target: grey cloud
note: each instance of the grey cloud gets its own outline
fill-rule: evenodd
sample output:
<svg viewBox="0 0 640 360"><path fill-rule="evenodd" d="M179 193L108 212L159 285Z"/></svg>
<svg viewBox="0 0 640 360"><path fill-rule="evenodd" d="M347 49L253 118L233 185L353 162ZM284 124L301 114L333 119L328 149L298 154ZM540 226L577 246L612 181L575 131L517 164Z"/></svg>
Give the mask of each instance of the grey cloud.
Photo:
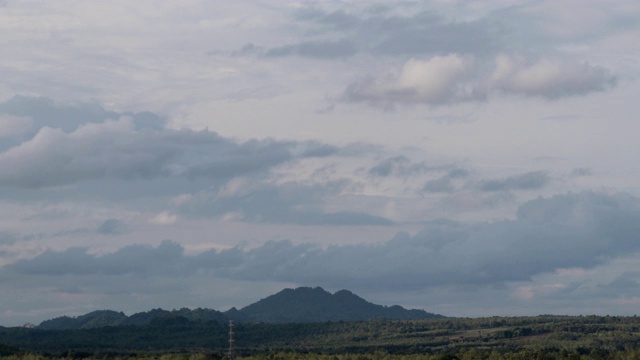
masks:
<svg viewBox="0 0 640 360"><path fill-rule="evenodd" d="M393 225L392 221L383 217L360 212L341 211L335 212L326 212L322 208L325 197L339 194L341 190L350 185L346 180L322 184L314 184L310 185L294 182L289 182L278 185L260 185L256 187L246 189L240 193L226 194L224 188L220 192L210 193L200 193L180 205L179 211L188 216L205 216L218 217L231 215L238 220L250 222L284 224L315 225Z"/></svg>
<svg viewBox="0 0 640 360"><path fill-rule="evenodd" d="M423 186L422 191L433 193L450 193L454 191L456 187L452 183L450 178L446 177L442 177L437 179L427 181Z"/></svg>
<svg viewBox="0 0 640 360"><path fill-rule="evenodd" d="M296 44L268 49L264 54L265 56L274 57L279 57L293 55L297 55L305 57L320 58L336 58L349 56L353 55L357 52L357 48L356 44L349 40L344 39L335 41L328 40L320 41L307 41Z"/></svg>
<svg viewBox="0 0 640 360"><path fill-rule="evenodd" d="M394 72L365 77L348 85L339 98L342 102L367 104L388 109L400 104L422 104L434 106L461 103L486 101L490 96L524 96L555 100L566 97L586 95L590 93L605 91L616 86L616 77L606 68L564 59L541 58L534 60L518 55L498 55L494 60L488 61L476 57L450 54L445 56L436 56L423 60L412 58L405 63L402 68Z"/></svg>
<svg viewBox="0 0 640 360"><path fill-rule="evenodd" d="M354 15L349 14L342 10L332 11L334 12L328 12L315 8L303 8L294 13L294 18L301 21L306 21L316 23L324 26L328 26L334 30L344 30L352 28L359 25L361 22L360 18Z"/></svg>
<svg viewBox="0 0 640 360"><path fill-rule="evenodd" d="M72 104L58 103L51 99L43 97L32 97L16 95L10 99L0 104L0 113L31 118L34 122L33 126L34 132L43 127L59 128L68 133L74 131L80 126L87 123L100 123L110 119L117 119L124 116L130 116L138 128L149 127L158 129L164 127L165 120L150 112L145 112L133 113L129 112L121 113L106 110L97 104L89 103L76 103Z"/></svg>
<svg viewBox="0 0 640 360"><path fill-rule="evenodd" d="M208 131L173 130L167 129L137 128L132 119L122 118L101 123L84 124L71 133L66 133L62 130L44 127L31 139L0 153L0 168L4 169L0 176L0 186L19 188L43 188L104 179L121 179L125 180L148 179L183 176L193 180L200 178L224 180L239 176L266 172L273 166L302 158L326 156L339 153L339 149L322 143L266 140L252 140L240 143Z"/></svg>
<svg viewBox="0 0 640 360"><path fill-rule="evenodd" d="M421 288L438 285L497 284L509 281L528 281L534 275L553 271L559 268L583 267L589 268L606 263L613 258L640 251L636 235L640 227L640 209L638 200L623 195L617 196L589 193L580 193L535 200L521 207L517 220L469 225L453 222L432 222L416 235L400 234L389 242L375 246L356 245L350 246L333 246L326 249L314 248L309 249L286 243L277 244L278 252L289 254L289 258L270 271L261 269L265 279L324 284L328 286L381 287ZM255 278L258 274L247 268L240 268L235 276ZM293 256L299 250L301 255Z"/></svg>
<svg viewBox="0 0 640 360"><path fill-rule="evenodd" d="M278 47L263 49L266 56L283 56L298 55L319 58L327 58L351 56L361 52L373 54L396 55L412 55L460 53L468 53L483 54L495 51L503 42L503 29L497 27L495 22L482 20L465 22L451 21L431 12L420 12L409 15L393 14L379 7L379 11L353 14L341 10L329 12L315 8L303 8L294 13L294 19L301 23L311 26L310 34L316 37L330 37L319 40L310 40ZM259 47L246 46L241 49L233 54L243 54L254 53ZM342 40L331 40L337 36Z"/></svg>
<svg viewBox="0 0 640 360"><path fill-rule="evenodd" d="M588 168L575 168L570 172L570 176L573 177L582 177L591 176L592 174L592 170Z"/></svg>
<svg viewBox="0 0 640 360"><path fill-rule="evenodd" d="M510 282L528 281L535 275L549 273L561 268L592 268L640 251L637 235L640 231L640 200L627 195L611 195L587 192L535 199L519 208L517 219L482 223L466 224L449 221L432 221L413 236L403 232L385 243L373 245L336 245L325 248L312 244L294 244L289 241L270 241L259 247L250 249L237 248L220 252L212 250L198 255L185 255L180 245L164 241L159 247L131 246L123 248L114 253L100 256L88 254L86 249L72 249L62 252L49 251L31 260L22 260L4 267L18 274L45 274L51 276L69 274L114 274L137 273L150 275L181 276L201 270L211 271L215 275L236 280L278 281L334 287L363 288L385 291L396 289L425 289L436 286L458 286L495 287Z"/></svg>
<svg viewBox="0 0 640 360"><path fill-rule="evenodd" d="M367 173L371 176L380 177L386 177L394 175L399 176L410 176L423 173L432 169L423 163L414 163L408 158L404 156L394 156L382 160L377 164L369 169Z"/></svg>
<svg viewBox="0 0 640 360"><path fill-rule="evenodd" d="M124 222L118 219L107 219L98 227L97 232L104 235L119 235L128 233L130 230L129 226Z"/></svg>
<svg viewBox="0 0 640 360"><path fill-rule="evenodd" d="M399 156L385 159L378 164L374 166L369 169L369 174L374 176L385 177L389 176L399 167L405 165L409 163L409 159L404 156Z"/></svg>
<svg viewBox="0 0 640 360"><path fill-rule="evenodd" d="M15 233L6 231L0 231L0 245L10 245L22 239L23 238L19 235Z"/></svg>
<svg viewBox="0 0 640 360"><path fill-rule="evenodd" d="M101 124L85 125L69 135L60 130L44 127L34 138L0 154L0 167L7 170L0 174L0 185L21 188L35 188L71 184L77 182L109 177L133 179L140 178L150 178L169 175L169 161L178 157L179 149L176 144L158 143L163 136L159 133L137 133L133 130L131 122L125 119Z"/></svg>
<svg viewBox="0 0 640 360"><path fill-rule="evenodd" d="M113 253L100 256L89 254L87 248L71 248L61 252L47 251L31 260L20 261L7 267L19 274L59 276L64 275L108 275L141 274L183 276L188 265L184 260L184 249L179 245L170 241L164 241L156 248L140 245L132 245L124 247Z"/></svg>
<svg viewBox="0 0 640 360"><path fill-rule="evenodd" d="M202 149L195 149L198 153L194 158L201 158L196 165L191 166L183 173L190 178L204 177L209 178L221 178L226 179L237 176L263 172L276 165L300 158L324 157L341 153L338 147L310 141L306 142L278 141L270 139L264 140L250 140L240 144L236 144L229 140L219 137L224 146L218 146L214 144L216 151L205 155L206 147Z"/></svg>
<svg viewBox="0 0 640 360"><path fill-rule="evenodd" d="M454 181L468 177L469 173L467 170L460 168L454 168L447 173L443 176L439 178L427 181L423 186L422 191L426 192L435 193L449 193L453 192L456 188Z"/></svg>
<svg viewBox="0 0 640 360"><path fill-rule="evenodd" d="M492 76L492 87L498 92L503 92L511 94L519 94L527 96L535 96L550 99L557 99L571 96L584 95L594 92L600 92L615 87L617 80L608 69L600 66L594 66L586 62L575 62L556 59L539 59L533 61L522 56L510 56L502 54L496 58L496 68Z"/></svg>
<svg viewBox="0 0 640 360"><path fill-rule="evenodd" d="M613 294L619 294L627 296L632 297L640 295L640 273L636 272L631 272L627 271L629 272L625 272L610 282L606 284L601 284L596 287L601 293L601 296L609 297Z"/></svg>
<svg viewBox="0 0 640 360"><path fill-rule="evenodd" d="M232 52L231 55L235 57L237 57L259 55L263 54L265 51L265 49L252 43L248 43L244 45L240 48L241 49Z"/></svg>
<svg viewBox="0 0 640 360"><path fill-rule="evenodd" d="M494 24L482 20L466 22L451 22L431 13L425 12L406 18L397 17L391 18L373 18L367 20L365 29L372 30L381 35L380 42L375 44L372 48L372 52L390 55L402 54L411 55L459 53L467 53L482 54L492 52L499 48L503 41L498 30Z"/></svg>
<svg viewBox="0 0 640 360"><path fill-rule="evenodd" d="M497 180L487 180L480 183L479 186L480 190L490 192L499 191L522 190L532 190L541 189L549 183L550 179L547 173L543 171L534 171Z"/></svg>
<svg viewBox="0 0 640 360"><path fill-rule="evenodd" d="M469 171L465 169L461 168L455 168L451 170L450 170L446 176L451 179L456 179L465 178L469 175Z"/></svg>

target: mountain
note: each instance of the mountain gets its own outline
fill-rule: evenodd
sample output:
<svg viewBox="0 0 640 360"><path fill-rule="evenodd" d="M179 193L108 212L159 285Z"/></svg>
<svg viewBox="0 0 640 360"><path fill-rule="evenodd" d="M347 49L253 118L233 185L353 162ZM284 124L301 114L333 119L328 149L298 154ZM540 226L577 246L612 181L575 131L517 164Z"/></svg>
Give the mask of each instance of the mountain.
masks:
<svg viewBox="0 0 640 360"><path fill-rule="evenodd" d="M125 313L108 310L98 310L81 316L75 317L64 316L44 321L38 326L39 329L48 330L73 329L85 329L102 327L107 326L111 326L120 322L127 318Z"/></svg>
<svg viewBox="0 0 640 360"><path fill-rule="evenodd" d="M150 324L161 319L182 319L193 322L208 322L212 321L223 323L228 321L227 317L219 311L208 309L193 309L181 308L183 309L169 311L161 309L155 309L145 312L136 313L127 317L124 313L107 310L101 310L92 312L82 316L74 317L64 316L44 321L36 328L46 330L86 329L99 328L109 326L142 326Z"/></svg>
<svg viewBox="0 0 640 360"><path fill-rule="evenodd" d="M418 319L441 318L444 316L430 313L423 310L407 310L397 305L389 307L371 303L347 290L341 290L332 294L319 287L314 288L306 287L302 287L295 289L286 289L239 310L233 309L225 313L228 317L240 322L295 323L337 321L361 321L375 319Z"/></svg>
<svg viewBox="0 0 640 360"><path fill-rule="evenodd" d="M198 308L193 310L185 308L169 311L161 309L156 309L127 316L123 313L110 310L100 310L76 317L63 316L42 322L37 328L45 330L84 329L99 328L109 326L141 326L172 322L210 322L225 323L231 320L241 323L299 323L351 321L362 321L374 319L419 319L442 318L443 316L420 310L408 310L396 305L388 307L371 303L347 290L341 290L332 294L319 287L302 287L294 289L286 289L239 310L235 308L222 312L215 310Z"/></svg>

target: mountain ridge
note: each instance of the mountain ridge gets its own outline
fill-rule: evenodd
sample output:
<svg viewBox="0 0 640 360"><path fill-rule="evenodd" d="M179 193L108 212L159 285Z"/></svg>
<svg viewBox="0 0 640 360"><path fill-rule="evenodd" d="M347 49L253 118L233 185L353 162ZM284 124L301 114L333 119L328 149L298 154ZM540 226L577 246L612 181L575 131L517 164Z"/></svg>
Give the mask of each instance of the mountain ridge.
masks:
<svg viewBox="0 0 640 360"><path fill-rule="evenodd" d="M121 312L110 310L98 310L76 317L63 316L43 321L37 328L44 330L88 329L111 326L144 326L160 319L181 319L198 322L214 322L223 323L233 320L239 323L300 323L354 321L363 321L375 319L408 320L443 318L444 316L416 309L406 309L398 305L386 306L371 303L348 290L339 290L333 294L319 287L300 287L293 289L287 288L240 309L232 308L224 312L204 308L171 310L155 309L137 313L128 316Z"/></svg>

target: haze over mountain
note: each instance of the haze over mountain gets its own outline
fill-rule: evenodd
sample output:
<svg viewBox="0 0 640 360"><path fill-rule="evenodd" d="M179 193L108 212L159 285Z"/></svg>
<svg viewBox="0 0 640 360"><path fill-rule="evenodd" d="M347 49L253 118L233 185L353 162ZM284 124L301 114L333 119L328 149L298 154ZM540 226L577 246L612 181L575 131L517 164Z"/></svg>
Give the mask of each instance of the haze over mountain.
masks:
<svg viewBox="0 0 640 360"><path fill-rule="evenodd" d="M362 321L374 319L399 319L397 320L440 318L444 316L416 309L408 310L398 305L390 306L384 306L371 303L347 290L341 290L333 294L319 287L301 287L294 289L285 289L275 294L240 309L233 308L225 312L209 309L189 309L185 308L169 311L160 309L156 309L127 316L122 312L110 310L100 310L76 317L63 316L44 321L38 326L39 329L48 330L79 329L86 329L110 326L138 326L147 325L155 321L170 318L204 322L214 321L222 323L231 320L238 322L265 323L302 323L334 321Z"/></svg>

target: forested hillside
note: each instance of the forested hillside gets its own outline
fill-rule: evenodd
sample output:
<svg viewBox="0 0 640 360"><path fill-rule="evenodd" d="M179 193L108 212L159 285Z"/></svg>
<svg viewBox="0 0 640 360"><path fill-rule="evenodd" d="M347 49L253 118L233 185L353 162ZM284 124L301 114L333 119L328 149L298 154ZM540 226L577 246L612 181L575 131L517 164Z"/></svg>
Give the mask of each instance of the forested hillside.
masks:
<svg viewBox="0 0 640 360"><path fill-rule="evenodd" d="M380 350L392 354L456 353L466 349L473 349L477 351L517 352L522 350L587 354L595 350L608 352L627 349L640 349L640 319L636 317L598 317L540 316L536 317L462 319L458 318L419 320L375 320L360 322L333 322L270 324L241 323L235 327L237 352L241 355L281 352L342 353L369 353ZM214 321L206 322L190 321L184 317L157 318L149 324L142 326L127 326L55 331L23 328L0 328L0 344L31 351L45 352L53 354L65 354L69 351L91 354L165 353L170 352L191 353L200 352L224 354L228 347L228 326Z"/></svg>

